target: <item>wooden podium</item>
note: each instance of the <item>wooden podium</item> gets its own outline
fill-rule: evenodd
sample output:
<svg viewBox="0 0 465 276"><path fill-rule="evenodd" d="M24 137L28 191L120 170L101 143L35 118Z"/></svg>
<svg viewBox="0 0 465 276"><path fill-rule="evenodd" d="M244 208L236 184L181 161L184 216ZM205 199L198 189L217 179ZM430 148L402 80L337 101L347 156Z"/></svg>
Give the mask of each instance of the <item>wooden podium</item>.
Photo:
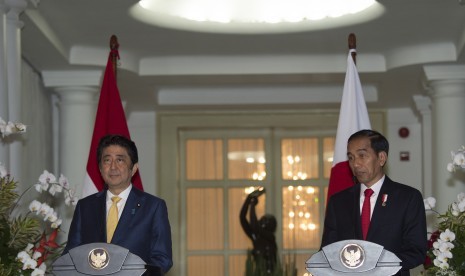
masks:
<svg viewBox="0 0 465 276"><path fill-rule="evenodd" d="M90 243L72 249L66 254L57 259L52 265L52 273L57 276L94 275L131 276L141 275L148 276L164 276L160 268L147 265L140 257L132 253L127 249L117 245L105 243Z"/></svg>

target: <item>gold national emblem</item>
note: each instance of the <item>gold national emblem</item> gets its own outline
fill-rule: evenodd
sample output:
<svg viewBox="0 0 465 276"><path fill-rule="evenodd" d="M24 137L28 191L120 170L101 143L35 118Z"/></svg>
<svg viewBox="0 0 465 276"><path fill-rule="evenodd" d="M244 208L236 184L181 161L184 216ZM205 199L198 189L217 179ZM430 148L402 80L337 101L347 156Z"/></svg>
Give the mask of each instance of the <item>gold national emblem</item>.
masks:
<svg viewBox="0 0 465 276"><path fill-rule="evenodd" d="M110 258L110 257L106 249L102 248L94 248L96 249L92 249L89 253L88 260L89 265L94 269L99 270L103 269L109 264Z"/></svg>
<svg viewBox="0 0 465 276"><path fill-rule="evenodd" d="M365 259L365 254L363 248L357 244L347 244L341 251L340 255L340 259L343 265L348 268L351 269L355 269L361 266L362 266L363 263Z"/></svg>

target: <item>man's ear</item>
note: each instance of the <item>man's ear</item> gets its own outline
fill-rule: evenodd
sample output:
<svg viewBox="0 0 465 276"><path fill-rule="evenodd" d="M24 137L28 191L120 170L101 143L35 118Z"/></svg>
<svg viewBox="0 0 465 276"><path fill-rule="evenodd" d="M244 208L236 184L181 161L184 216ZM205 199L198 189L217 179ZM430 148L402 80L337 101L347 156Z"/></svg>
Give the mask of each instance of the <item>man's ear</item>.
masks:
<svg viewBox="0 0 465 276"><path fill-rule="evenodd" d="M131 170L131 177L134 176L135 172L136 173L138 169L138 163L137 163L135 164L134 164Z"/></svg>
<svg viewBox="0 0 465 276"><path fill-rule="evenodd" d="M379 160L381 167L384 167L387 161L387 153L385 151L381 151L378 155Z"/></svg>

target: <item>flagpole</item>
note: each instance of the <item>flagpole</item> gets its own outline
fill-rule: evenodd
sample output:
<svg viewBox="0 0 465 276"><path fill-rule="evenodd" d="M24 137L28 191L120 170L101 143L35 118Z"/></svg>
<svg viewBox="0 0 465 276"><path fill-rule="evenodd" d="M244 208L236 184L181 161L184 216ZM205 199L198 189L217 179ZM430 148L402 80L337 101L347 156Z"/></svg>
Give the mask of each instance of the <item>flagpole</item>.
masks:
<svg viewBox="0 0 465 276"><path fill-rule="evenodd" d="M119 58L119 51L118 53L119 45L118 40L116 36L117 35L112 35L110 39L110 48L111 52L110 52L113 70L115 78L116 82L117 80L117 61Z"/></svg>
<svg viewBox="0 0 465 276"><path fill-rule="evenodd" d="M348 38L348 42L349 50L353 50L352 49L356 50L356 37L354 33L350 33ZM354 51L351 53L354 63L355 65L356 63L356 51Z"/></svg>

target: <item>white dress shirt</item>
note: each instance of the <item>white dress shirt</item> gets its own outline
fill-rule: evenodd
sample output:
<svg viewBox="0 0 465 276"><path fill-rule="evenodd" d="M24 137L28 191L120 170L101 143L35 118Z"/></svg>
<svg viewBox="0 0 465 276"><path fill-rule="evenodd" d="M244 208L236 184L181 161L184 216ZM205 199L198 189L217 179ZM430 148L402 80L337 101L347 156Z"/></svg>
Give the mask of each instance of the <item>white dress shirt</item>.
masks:
<svg viewBox="0 0 465 276"><path fill-rule="evenodd" d="M385 177L385 175L383 175L383 177L370 187L373 191L374 192L371 197L370 200L370 208L371 206L370 218L371 218L378 196L384 181ZM368 190L368 188L365 184L361 184L360 195L360 215L362 211L362 208L365 197L364 193L367 188Z"/></svg>
<svg viewBox="0 0 465 276"><path fill-rule="evenodd" d="M120 218L126 202L127 202L128 197L130 192L132 188L132 184L131 184L122 192L118 195L116 196L120 197L122 199L117 203L118 213L118 219ZM112 194L108 189L107 191L106 204L106 213L108 218L108 216L109 210L112 204L112 197L116 195Z"/></svg>

